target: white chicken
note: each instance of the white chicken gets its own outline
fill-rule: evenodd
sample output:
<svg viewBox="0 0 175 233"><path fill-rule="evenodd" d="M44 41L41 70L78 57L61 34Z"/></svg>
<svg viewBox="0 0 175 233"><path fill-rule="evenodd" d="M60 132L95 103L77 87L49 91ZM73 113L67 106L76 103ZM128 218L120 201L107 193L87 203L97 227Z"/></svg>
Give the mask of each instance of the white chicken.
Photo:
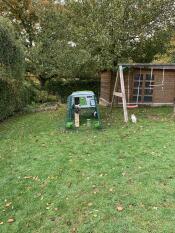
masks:
<svg viewBox="0 0 175 233"><path fill-rule="evenodd" d="M132 113L131 118L132 122L136 124L137 123L137 119L135 115L133 114Z"/></svg>

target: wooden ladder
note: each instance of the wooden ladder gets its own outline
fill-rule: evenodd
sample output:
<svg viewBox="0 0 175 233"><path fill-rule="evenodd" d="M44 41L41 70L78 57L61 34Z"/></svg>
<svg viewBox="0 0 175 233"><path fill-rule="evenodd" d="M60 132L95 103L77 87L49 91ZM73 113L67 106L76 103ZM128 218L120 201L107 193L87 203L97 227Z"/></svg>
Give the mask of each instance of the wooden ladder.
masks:
<svg viewBox="0 0 175 233"><path fill-rule="evenodd" d="M122 66L119 66L119 71L117 72L116 79L114 87L113 96L112 95L111 109L111 111L114 103L115 97L118 97L122 98L123 109L124 115L124 122L128 123L128 116L127 105L126 100L125 87L124 83L123 68ZM117 87L118 79L120 79L121 92L117 92Z"/></svg>

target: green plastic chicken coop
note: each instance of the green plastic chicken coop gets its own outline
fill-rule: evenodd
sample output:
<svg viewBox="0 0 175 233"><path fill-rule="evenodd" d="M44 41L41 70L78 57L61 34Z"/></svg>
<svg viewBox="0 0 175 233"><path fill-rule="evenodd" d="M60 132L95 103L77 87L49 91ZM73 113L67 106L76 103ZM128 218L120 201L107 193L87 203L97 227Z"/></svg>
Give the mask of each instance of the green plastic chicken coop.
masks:
<svg viewBox="0 0 175 233"><path fill-rule="evenodd" d="M79 127L79 122L82 123L79 120L79 117L84 115L88 115L88 119L90 116L91 118L86 120L89 122L92 117L93 121L93 126L96 128L101 128L100 115L96 97L93 91L77 91L77 92L73 92L72 94L68 96L67 101L67 111L66 124L66 128L67 128Z"/></svg>

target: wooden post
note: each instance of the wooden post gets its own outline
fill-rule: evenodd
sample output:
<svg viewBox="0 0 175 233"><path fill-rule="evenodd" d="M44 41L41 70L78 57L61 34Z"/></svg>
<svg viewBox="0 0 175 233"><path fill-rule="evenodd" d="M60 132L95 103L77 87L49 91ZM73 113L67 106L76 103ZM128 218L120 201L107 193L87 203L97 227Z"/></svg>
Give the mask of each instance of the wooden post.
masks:
<svg viewBox="0 0 175 233"><path fill-rule="evenodd" d="M173 114L175 117L175 97L174 100L174 105Z"/></svg>
<svg viewBox="0 0 175 233"><path fill-rule="evenodd" d="M114 92L116 92L117 85L119 74L118 70L117 73L114 87L112 100L111 105L111 113L112 111L112 110L114 102L115 97Z"/></svg>
<svg viewBox="0 0 175 233"><path fill-rule="evenodd" d="M77 113L76 111L75 113L75 126L77 129L80 125L79 117L79 112Z"/></svg>
<svg viewBox="0 0 175 233"><path fill-rule="evenodd" d="M128 113L127 109L126 96L125 92L124 79L123 72L123 68L120 64L119 69L120 79L121 91L121 92L123 96L122 98L123 106L124 116L124 120L127 124L128 120Z"/></svg>

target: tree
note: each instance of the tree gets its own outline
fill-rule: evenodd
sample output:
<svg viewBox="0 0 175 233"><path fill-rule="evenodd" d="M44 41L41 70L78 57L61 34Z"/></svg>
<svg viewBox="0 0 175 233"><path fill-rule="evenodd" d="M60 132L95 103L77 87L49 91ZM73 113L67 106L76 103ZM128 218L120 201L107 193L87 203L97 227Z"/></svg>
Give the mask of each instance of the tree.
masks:
<svg viewBox="0 0 175 233"><path fill-rule="evenodd" d="M81 1L69 0L67 2L67 13L70 20L70 24L69 27L72 28L72 39L79 47L84 49L91 54L91 58L97 66L98 70L113 69L116 67L117 63L130 60L142 62L151 62L156 54L158 53L164 52L166 48L166 43L170 38L170 33L169 29L174 21L174 0L142 0L144 1L136 0L88 0Z"/></svg>
<svg viewBox="0 0 175 233"><path fill-rule="evenodd" d="M157 55L161 56L161 55L165 54L170 47L170 42L172 34L171 31L167 30L168 31L162 31L155 33L155 35L143 41L139 41L141 42L136 44L138 45L134 47L133 50L133 54L131 54L131 58L132 58L134 62L140 62L147 63L152 62L155 58L156 60Z"/></svg>
<svg viewBox="0 0 175 233"><path fill-rule="evenodd" d="M46 8L42 8L39 13L40 23L40 30L38 31L34 46L30 50L28 58L29 70L31 70L39 79L42 87L44 87L46 81L55 78L59 78L65 79L74 78L78 76L82 73L89 73L92 77L93 67L90 55L88 51L82 48L77 47L76 44L71 41L70 32L70 28L66 26L68 25L68 20L67 16L65 12L66 10L64 6L50 4Z"/></svg>
<svg viewBox="0 0 175 233"><path fill-rule="evenodd" d="M118 63L124 61L147 62L151 62L157 53L164 53L171 35L170 31L171 26L174 22L174 0L125 0L85 0L81 1L73 0L66 0L62 5L59 1L49 0L0 0L1 6L1 14L8 16L19 30L24 43L27 49L27 71L36 74L40 80L42 87L46 81L52 78L71 78L77 76L81 73L84 73L115 69Z"/></svg>
<svg viewBox="0 0 175 233"><path fill-rule="evenodd" d="M79 74L90 70L94 73L101 70L108 69L114 69L118 62L131 60L137 62L151 62L156 54L165 52L170 36L169 26L172 21L172 11L171 0L158 1L160 0L153 1L143 0L145 1L134 0L120 1L122 0L99 1L86 0L82 1L66 1L64 5L58 4L53 4L53 1L47 2L47 6L44 4L37 13L40 22L35 44L30 51L28 58L30 68L38 77L43 87L46 81L53 78L65 78L78 76ZM76 46L71 46L71 43Z"/></svg>
<svg viewBox="0 0 175 233"><path fill-rule="evenodd" d="M23 73L24 69L24 55L22 47L20 43L17 39L15 34L14 29L10 22L6 19L2 17L0 17L0 45L1 43L0 50L0 64L1 72L4 71L7 75L8 73L8 77L12 77L17 79L22 78Z"/></svg>
<svg viewBox="0 0 175 233"><path fill-rule="evenodd" d="M36 5L35 1L29 0L0 0L0 6L1 14L4 16L8 17L15 26L16 28L20 33L24 40L23 41L27 47L31 47L33 42L36 28L36 24L38 20L36 12Z"/></svg>
<svg viewBox="0 0 175 233"><path fill-rule="evenodd" d="M155 62L160 63L171 63L173 62L174 64L175 60L175 36L173 33L173 36L169 44L168 43L168 48L166 52L167 53L161 54L157 54L157 56L155 58Z"/></svg>
<svg viewBox="0 0 175 233"><path fill-rule="evenodd" d="M74 77L82 71L82 65L84 70L91 71L89 63L90 62L89 53L82 49L77 49L77 47L73 45L69 39L69 35L67 25L67 19L65 13L65 6L53 0L39 0L35 1L29 0L0 0L0 8L1 14L7 16L15 26L16 30L20 33L22 41L26 48L27 71L36 75L39 79L43 87L46 81L54 77L58 77L67 78ZM88 64L86 65L87 60Z"/></svg>

